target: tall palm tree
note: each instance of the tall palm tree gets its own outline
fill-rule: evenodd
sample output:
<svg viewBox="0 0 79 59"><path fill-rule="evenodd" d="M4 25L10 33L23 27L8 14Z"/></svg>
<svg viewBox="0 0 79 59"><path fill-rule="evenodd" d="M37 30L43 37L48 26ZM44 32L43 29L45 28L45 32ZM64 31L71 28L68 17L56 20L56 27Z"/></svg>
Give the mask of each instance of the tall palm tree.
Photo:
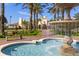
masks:
<svg viewBox="0 0 79 59"><path fill-rule="evenodd" d="M33 11L34 13L34 21L35 23L35 16L37 18L37 22L36 25L38 22L38 14L41 13L42 9L42 8L47 7L47 4L43 4L37 3L36 4L32 3L23 3L23 7L25 8L29 8L30 12L30 30L34 29L33 28L32 17L33 19L32 15L33 17ZM36 24L34 24L34 25L35 25Z"/></svg>
<svg viewBox="0 0 79 59"><path fill-rule="evenodd" d="M32 20L33 8L33 3L31 3L29 4L30 12L30 30L32 30L33 29Z"/></svg>
<svg viewBox="0 0 79 59"><path fill-rule="evenodd" d="M23 4L23 9L24 9L28 8L30 11L30 22L29 26L30 24L29 28L31 32L33 29L33 22L32 17L33 19L33 12L34 14L34 23L35 23L36 12L37 6L36 8L36 4L32 3L23 3L22 6ZM17 3L16 5L18 5ZM38 17L38 16L37 15L37 17ZM36 24L34 24L34 25L35 25Z"/></svg>
<svg viewBox="0 0 79 59"><path fill-rule="evenodd" d="M36 27L36 4L33 4L33 10L34 20L33 25L35 26L33 26L35 31Z"/></svg>
<svg viewBox="0 0 79 59"><path fill-rule="evenodd" d="M1 6L1 15L0 19L1 17L0 21L1 19L1 25L0 23L1 27L1 31L0 31L3 36L4 34L4 3L2 3Z"/></svg>
<svg viewBox="0 0 79 59"><path fill-rule="evenodd" d="M43 6L40 4L35 4L37 5L36 8L36 16L37 22L36 20L37 30L38 28L38 23L39 19L38 21L39 14L42 14L43 10Z"/></svg>
<svg viewBox="0 0 79 59"><path fill-rule="evenodd" d="M49 5L51 5L51 7L49 7L49 11L47 12L53 13L54 20L58 20L57 19L59 20L59 11L60 11L59 7L55 7L56 4L54 3ZM57 17L58 14L58 19Z"/></svg>
<svg viewBox="0 0 79 59"><path fill-rule="evenodd" d="M35 12L34 16L36 19L35 23L36 22L36 24L35 24L37 29L38 29L38 23L39 19L38 18L40 14L41 16L44 11L43 9L48 9L45 7L48 7L50 5L46 3L41 4L43 3L35 3L34 6L34 14Z"/></svg>
<svg viewBox="0 0 79 59"><path fill-rule="evenodd" d="M42 11L42 5L39 3L35 3L34 6L34 25L35 29L38 28L38 16Z"/></svg>
<svg viewBox="0 0 79 59"><path fill-rule="evenodd" d="M29 23L30 26L29 27L31 32L33 28L32 20L33 8L33 3L23 3L23 8L29 8L30 12L30 25Z"/></svg>

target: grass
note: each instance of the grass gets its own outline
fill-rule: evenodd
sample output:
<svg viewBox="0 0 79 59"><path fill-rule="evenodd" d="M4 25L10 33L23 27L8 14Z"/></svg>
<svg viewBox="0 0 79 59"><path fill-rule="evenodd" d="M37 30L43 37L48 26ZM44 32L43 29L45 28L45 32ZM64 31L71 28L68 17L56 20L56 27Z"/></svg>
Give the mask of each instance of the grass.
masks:
<svg viewBox="0 0 79 59"><path fill-rule="evenodd" d="M12 40L16 37L19 37L20 35L25 36L34 36L42 34L41 33L41 31L39 30L31 30L33 31L25 30L20 30L16 31L12 30L14 31L10 30L12 31L7 31L9 32L5 35L8 36L8 39L9 37L11 41ZM0 33L0 40L6 39L3 34L2 36Z"/></svg>
<svg viewBox="0 0 79 59"><path fill-rule="evenodd" d="M33 31L25 30L21 30L23 31L19 31L15 34L17 35L28 36L33 36L41 34L41 31L39 30L31 30Z"/></svg>

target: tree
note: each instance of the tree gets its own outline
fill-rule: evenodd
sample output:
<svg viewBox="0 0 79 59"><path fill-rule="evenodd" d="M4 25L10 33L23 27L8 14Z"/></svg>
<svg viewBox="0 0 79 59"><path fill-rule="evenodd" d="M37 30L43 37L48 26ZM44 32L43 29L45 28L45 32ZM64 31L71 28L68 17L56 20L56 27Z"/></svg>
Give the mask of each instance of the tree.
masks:
<svg viewBox="0 0 79 59"><path fill-rule="evenodd" d="M4 28L4 23L7 23L7 20L4 15L4 11L5 7L4 8L4 3L2 3L1 6L1 11L0 22L1 22L0 25L0 31L2 35L5 35Z"/></svg>
<svg viewBox="0 0 79 59"><path fill-rule="evenodd" d="M24 28L27 28L28 26L28 22L24 20L22 22Z"/></svg>
<svg viewBox="0 0 79 59"><path fill-rule="evenodd" d="M33 11L33 3L23 3L23 9L28 8L29 8L30 12L30 26L29 27L31 32L33 29L32 19Z"/></svg>
<svg viewBox="0 0 79 59"><path fill-rule="evenodd" d="M40 14L41 16L43 12L47 9L49 9L52 5L53 4L43 3L39 4L41 3L35 3L34 6L34 14L35 12L34 17L34 21L36 17L36 25L35 23L37 29L38 27L38 21L39 19L38 18ZM47 10L46 12L48 12Z"/></svg>
<svg viewBox="0 0 79 59"><path fill-rule="evenodd" d="M34 5L33 9L34 15L34 27L35 29L38 28L38 15L41 13L42 9L43 9L41 4L39 3L34 3L36 4L32 4Z"/></svg>
<svg viewBox="0 0 79 59"><path fill-rule="evenodd" d="M34 27L33 25L35 31L36 27L36 6L37 5L33 4L34 8L33 6L33 11L34 19L33 23Z"/></svg>
<svg viewBox="0 0 79 59"><path fill-rule="evenodd" d="M28 8L30 11L30 27L29 25L30 30L33 30L33 23L32 22L33 14L34 12L34 28L37 28L35 26L38 25L38 15L41 14L42 11L45 11L42 9L48 6L48 4L44 4L36 3L23 3L22 6L23 4L23 9L24 9ZM36 22L35 20L36 18L37 20ZM35 25L35 23L36 23L36 24Z"/></svg>

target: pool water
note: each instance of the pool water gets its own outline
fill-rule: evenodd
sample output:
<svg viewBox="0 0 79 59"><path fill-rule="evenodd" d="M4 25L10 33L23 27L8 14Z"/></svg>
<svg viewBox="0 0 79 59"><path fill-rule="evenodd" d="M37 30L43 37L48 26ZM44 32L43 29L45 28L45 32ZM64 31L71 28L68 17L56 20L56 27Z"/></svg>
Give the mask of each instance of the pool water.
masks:
<svg viewBox="0 0 79 59"><path fill-rule="evenodd" d="M13 44L2 49L2 52L7 55L14 56L60 56L61 54L60 49L63 44L63 41L61 40L54 39L56 40L53 39L51 40L45 40L42 42L32 43L34 44L28 43L23 43Z"/></svg>

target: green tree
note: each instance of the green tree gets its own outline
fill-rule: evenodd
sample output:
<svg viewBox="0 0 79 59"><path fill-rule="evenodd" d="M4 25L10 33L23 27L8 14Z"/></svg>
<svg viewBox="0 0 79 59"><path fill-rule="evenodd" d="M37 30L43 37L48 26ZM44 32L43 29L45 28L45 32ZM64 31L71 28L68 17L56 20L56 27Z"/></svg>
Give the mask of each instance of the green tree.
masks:
<svg viewBox="0 0 79 59"><path fill-rule="evenodd" d="M22 23L25 29L26 28L28 27L28 21L24 20L23 19Z"/></svg>
<svg viewBox="0 0 79 59"><path fill-rule="evenodd" d="M32 19L33 11L33 3L23 3L22 6L23 4L23 9L28 8L30 11L30 25L29 23L30 26L29 27L31 32L33 29Z"/></svg>
<svg viewBox="0 0 79 59"><path fill-rule="evenodd" d="M43 2L43 4L37 3L23 3L22 6L23 4L23 9L27 9L27 7L30 11L30 27L29 25L30 30L33 30L33 22L32 19L34 15L34 26L36 26L38 23L38 18L39 14L43 13L41 12L45 10L42 9L48 6L48 4L44 4ZM37 20L36 22L35 20L36 18ZM34 13L34 14L33 15L33 13ZM36 24L35 25L35 23L36 23ZM37 27L34 27L35 28Z"/></svg>
<svg viewBox="0 0 79 59"><path fill-rule="evenodd" d="M1 6L1 11L0 22L0 33L3 35L5 35L4 28L4 23L7 23L7 20L4 15L4 11L5 7L4 8L4 3L2 3Z"/></svg>
<svg viewBox="0 0 79 59"><path fill-rule="evenodd" d="M41 4L39 3L35 3L33 8L34 16L34 27L35 29L38 28L38 15L41 14L42 10L43 9Z"/></svg>
<svg viewBox="0 0 79 59"><path fill-rule="evenodd" d="M38 28L38 22L39 18L38 20L39 15L43 15L41 14L46 10L44 9L49 9L52 5L53 4L43 3L39 4L41 3L35 3L33 4L34 6L33 5L34 11L34 22L35 28L39 29ZM45 11L48 12L48 11L49 10ZM36 22L35 20L36 18ZM36 24L35 25L35 23L36 23Z"/></svg>

